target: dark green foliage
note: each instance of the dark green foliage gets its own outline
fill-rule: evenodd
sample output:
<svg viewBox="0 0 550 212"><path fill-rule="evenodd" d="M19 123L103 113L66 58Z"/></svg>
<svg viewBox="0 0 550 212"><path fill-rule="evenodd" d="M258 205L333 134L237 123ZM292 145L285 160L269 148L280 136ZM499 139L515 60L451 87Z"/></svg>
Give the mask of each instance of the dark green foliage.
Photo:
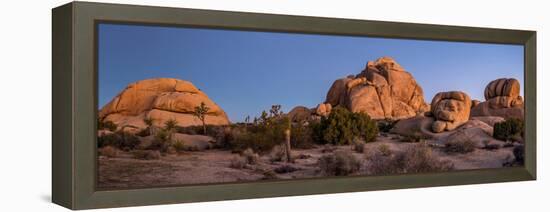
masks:
<svg viewBox="0 0 550 212"><path fill-rule="evenodd" d="M523 165L524 163L524 161L525 149L523 145L521 145L514 147L513 152L513 153L515 157L515 161L519 164Z"/></svg>
<svg viewBox="0 0 550 212"><path fill-rule="evenodd" d="M445 152L450 153L459 153L463 154L467 153L472 152L474 151L476 147L476 143L471 140L467 139L466 140L462 140L452 141L445 143L445 147L444 148Z"/></svg>
<svg viewBox="0 0 550 212"><path fill-rule="evenodd" d="M290 127L290 121L281 115L280 106L274 105L270 111L270 113L263 111L260 117L255 119L253 124L236 125L232 126L230 132L225 131L224 136L227 141L227 146L235 152L241 152L244 150L249 148L256 152L264 153L270 151L274 146L282 143L285 139L284 131Z"/></svg>
<svg viewBox="0 0 550 212"><path fill-rule="evenodd" d="M141 137L145 137L150 135L150 130L148 129L143 129L139 131L136 135Z"/></svg>
<svg viewBox="0 0 550 212"><path fill-rule="evenodd" d="M293 166L286 164L281 166L280 166L274 169L275 172L279 174L281 174L293 172L299 170L299 169Z"/></svg>
<svg viewBox="0 0 550 212"><path fill-rule="evenodd" d="M361 163L353 154L349 154L345 152L338 151L332 154L324 155L319 159L318 164L321 171L325 176L344 176L352 174L356 172L360 169Z"/></svg>
<svg viewBox="0 0 550 212"><path fill-rule="evenodd" d="M312 126L304 125L303 123L299 122L300 123L294 123L292 124L291 133L291 147L295 148L304 149L312 148L314 146L313 131L311 127Z"/></svg>
<svg viewBox="0 0 550 212"><path fill-rule="evenodd" d="M524 124L522 120L520 119L514 118L510 118L502 122L496 123L494 125L493 137L496 139L507 141L508 140L512 140L519 137L520 138L522 137L524 129Z"/></svg>
<svg viewBox="0 0 550 212"><path fill-rule="evenodd" d="M106 129L113 132L116 131L118 126L113 122L111 121L103 121L99 119L98 120L98 130L101 130Z"/></svg>
<svg viewBox="0 0 550 212"><path fill-rule="evenodd" d="M341 107L337 107L333 109L328 117L322 117L320 123L312 126L316 134L314 137L319 142L324 144L326 143L343 145L352 144L353 138L360 138L366 142L370 142L374 141L378 132L378 128L376 122L370 119L368 115L364 113L353 113L346 109Z"/></svg>
<svg viewBox="0 0 550 212"><path fill-rule="evenodd" d="M383 120L378 120L377 123L378 128L380 132L384 132L387 133L394 127L398 120L385 119Z"/></svg>
<svg viewBox="0 0 550 212"><path fill-rule="evenodd" d="M116 131L118 132L107 134L105 134L98 137L98 147L101 148L101 147L110 146L115 147L119 149L126 150L130 150L135 148L139 143L140 142L138 137L130 133L125 132L121 131Z"/></svg>

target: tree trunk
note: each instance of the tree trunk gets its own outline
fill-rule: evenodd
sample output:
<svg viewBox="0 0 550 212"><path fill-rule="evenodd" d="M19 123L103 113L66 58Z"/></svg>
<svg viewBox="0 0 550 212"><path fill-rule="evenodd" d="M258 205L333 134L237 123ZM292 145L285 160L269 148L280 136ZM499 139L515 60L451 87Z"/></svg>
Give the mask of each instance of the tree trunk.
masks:
<svg viewBox="0 0 550 212"><path fill-rule="evenodd" d="M285 134L286 140L285 145L286 149L285 153L286 151L287 162L291 163L293 162L291 156L291 151L290 136L291 132L290 129L286 129L288 130L285 130Z"/></svg>
<svg viewBox="0 0 550 212"><path fill-rule="evenodd" d="M203 135L206 135L206 127L204 119L202 120L203 128Z"/></svg>

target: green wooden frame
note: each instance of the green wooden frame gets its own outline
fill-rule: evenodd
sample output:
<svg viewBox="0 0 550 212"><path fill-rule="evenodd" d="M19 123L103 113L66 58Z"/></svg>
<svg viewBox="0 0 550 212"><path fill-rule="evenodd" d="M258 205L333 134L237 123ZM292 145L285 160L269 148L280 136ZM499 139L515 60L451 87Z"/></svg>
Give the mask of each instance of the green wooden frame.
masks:
<svg viewBox="0 0 550 212"><path fill-rule="evenodd" d="M82 209L223 200L347 192L485 183L536 180L536 32L532 31L480 28L342 19L204 10L79 2L74 2L53 9L52 22L52 80L53 100L52 111L53 115L52 142L52 196L53 202L71 209ZM96 189L96 116L97 112L96 31L97 23L101 21L159 25L218 28L322 34L435 40L513 44L524 45L526 128L526 158L524 167L447 172L443 173L377 176L344 177L200 185L103 191Z"/></svg>

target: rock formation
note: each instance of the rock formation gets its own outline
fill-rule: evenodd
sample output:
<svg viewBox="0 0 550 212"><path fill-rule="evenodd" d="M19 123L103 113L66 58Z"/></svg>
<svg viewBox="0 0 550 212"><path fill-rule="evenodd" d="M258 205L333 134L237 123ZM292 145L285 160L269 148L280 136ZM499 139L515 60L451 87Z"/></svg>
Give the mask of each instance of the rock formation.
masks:
<svg viewBox="0 0 550 212"><path fill-rule="evenodd" d="M472 117L481 116L497 116L505 118L516 118L523 119L524 107L523 99L520 95L520 85L518 80L514 79L501 78L490 82L485 89L484 95L486 101L480 103L476 106L472 108L471 115Z"/></svg>
<svg viewBox="0 0 550 212"><path fill-rule="evenodd" d="M449 131L454 129L468 121L472 102L469 96L463 92L455 91L448 92L441 92L436 94L432 100L431 105L431 115L436 119L432 125L432 131L438 133L446 130Z"/></svg>
<svg viewBox="0 0 550 212"><path fill-rule="evenodd" d="M207 95L197 88L191 82L169 78L155 78L138 81L129 85L99 111L99 119L106 121L112 121L120 127L127 126L140 129L146 128L143 118L152 118L154 126L162 126L168 120L172 119L176 120L179 126L183 126L202 125L201 121L193 115L194 108L204 102L209 109L205 119L206 124L217 125L226 125L230 123L226 114L219 106L209 99Z"/></svg>
<svg viewBox="0 0 550 212"><path fill-rule="evenodd" d="M308 121L311 119L312 115L312 110L306 107L302 106L295 106L287 115L291 122L301 122Z"/></svg>
<svg viewBox="0 0 550 212"><path fill-rule="evenodd" d="M330 109L337 106L341 106L346 108L353 112L362 112L366 113L374 119L400 119L412 117L429 110L429 106L425 103L422 89L417 83L412 75L404 70L399 64L389 57L383 57L373 61L369 61L363 71L357 75L336 80L332 85L327 94L326 101L318 106L317 111L317 115L325 115L330 113Z"/></svg>

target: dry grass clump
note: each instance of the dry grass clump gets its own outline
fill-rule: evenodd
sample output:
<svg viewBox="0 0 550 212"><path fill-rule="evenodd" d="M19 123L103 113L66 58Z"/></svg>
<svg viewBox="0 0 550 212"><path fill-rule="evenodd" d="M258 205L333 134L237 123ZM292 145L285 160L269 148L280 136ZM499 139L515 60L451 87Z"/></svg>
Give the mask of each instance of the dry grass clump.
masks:
<svg viewBox="0 0 550 212"><path fill-rule="evenodd" d="M389 156L393 153L392 152L390 148L389 145L385 144L382 144L377 147L378 152L379 152L384 156Z"/></svg>
<svg viewBox="0 0 550 212"><path fill-rule="evenodd" d="M135 159L148 160L155 160L160 159L161 156L160 151L156 150L133 150L132 153Z"/></svg>
<svg viewBox="0 0 550 212"><path fill-rule="evenodd" d="M258 163L260 159L258 154L253 152L253 150L249 148L244 151L243 151L241 155L233 157L230 162L230 166L231 168L240 169L244 168L248 165L253 165Z"/></svg>
<svg viewBox="0 0 550 212"><path fill-rule="evenodd" d="M97 151L99 151L99 155L108 157L112 158L117 157L118 153L118 150L115 148L111 146L106 146L101 148Z"/></svg>
<svg viewBox="0 0 550 212"><path fill-rule="evenodd" d="M273 162L281 162L285 160L286 158L286 152L285 148L281 145L276 145L271 151L269 155L270 161Z"/></svg>
<svg viewBox="0 0 550 212"><path fill-rule="evenodd" d="M361 164L359 160L352 154L347 153L342 151L337 151L331 154L324 155L319 159L318 164L322 174L326 176L344 176L352 174L359 171Z"/></svg>
<svg viewBox="0 0 550 212"><path fill-rule="evenodd" d="M404 152L391 152L390 154L381 152L379 147L378 150L369 152L366 156L367 162L367 173L374 175L386 175L391 174L414 173L434 172L441 171L448 171L453 169L454 165L449 161L440 160L439 158L435 156L430 148L426 146L415 146L407 148Z"/></svg>
<svg viewBox="0 0 550 212"><path fill-rule="evenodd" d="M247 164L257 164L259 160L259 155L256 153L250 148L249 148L244 151L243 152L242 154L245 159Z"/></svg>
<svg viewBox="0 0 550 212"><path fill-rule="evenodd" d="M240 156L234 156L230 161L230 167L236 169L242 169L246 167L247 163L245 158Z"/></svg>
<svg viewBox="0 0 550 212"><path fill-rule="evenodd" d="M445 142L444 151L448 153L457 153L464 154L472 152L476 149L476 143L473 141L469 139L463 139L465 140L460 140L450 141L446 143Z"/></svg>

